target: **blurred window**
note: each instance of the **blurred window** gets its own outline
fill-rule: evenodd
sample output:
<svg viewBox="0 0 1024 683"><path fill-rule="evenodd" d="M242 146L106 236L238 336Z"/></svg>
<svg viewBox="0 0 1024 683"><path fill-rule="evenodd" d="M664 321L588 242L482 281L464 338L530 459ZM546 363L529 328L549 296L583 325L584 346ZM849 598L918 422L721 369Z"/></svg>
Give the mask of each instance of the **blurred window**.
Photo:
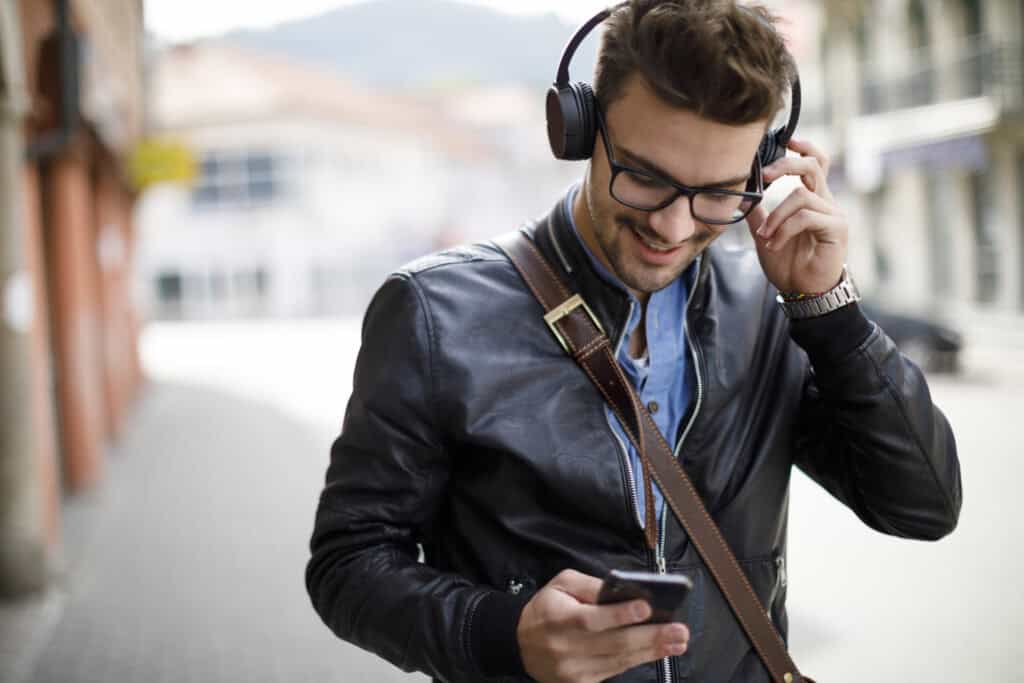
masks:
<svg viewBox="0 0 1024 683"><path fill-rule="evenodd" d="M940 169L928 169L923 175L925 185L926 213L930 261L931 287L936 299L944 299L952 293L953 266L952 261L952 235L949 221L945 218L953 212L949 204L949 193L943 191L943 184L946 179Z"/></svg>
<svg viewBox="0 0 1024 683"><path fill-rule="evenodd" d="M980 0L962 0L965 37L974 37L982 33L983 27L982 9Z"/></svg>
<svg viewBox="0 0 1024 683"><path fill-rule="evenodd" d="M1020 300L1020 307L1024 311L1024 145L1017 148L1017 185L1018 189L1017 196L1018 234L1019 245L1018 274L1019 281L1018 285ZM1024 7L1022 7L1022 18L1024 18Z"/></svg>
<svg viewBox="0 0 1024 683"><path fill-rule="evenodd" d="M867 114L876 113L882 109L882 95L876 61L872 58L871 39L868 13L871 7L865 6L858 11L853 28L853 36L856 53L856 58L861 70L860 106L861 112Z"/></svg>
<svg viewBox="0 0 1024 683"><path fill-rule="evenodd" d="M258 269L253 272L253 282L255 290L259 296L264 296L267 292L268 277L265 270L261 268Z"/></svg>
<svg viewBox="0 0 1024 683"><path fill-rule="evenodd" d="M183 312L184 285L181 273L170 271L161 271L155 279L156 295L155 313L158 318L165 319L176 319L181 317Z"/></svg>
<svg viewBox="0 0 1024 683"><path fill-rule="evenodd" d="M889 256L886 246L882 228L885 217L886 200L888 192L888 184L882 183L877 190L866 195L868 219L868 224L871 234L873 263L878 287L884 289L891 280L891 269Z"/></svg>
<svg viewBox="0 0 1024 683"><path fill-rule="evenodd" d="M181 300L183 291L181 273L173 272L162 272L157 277L157 290L158 298L163 302L176 302Z"/></svg>
<svg viewBox="0 0 1024 683"><path fill-rule="evenodd" d="M201 174L192 193L193 206L199 209L235 209L268 206L285 197L289 164L285 157L267 150L214 150L206 153L201 160Z"/></svg>
<svg viewBox="0 0 1024 683"><path fill-rule="evenodd" d="M906 88L904 106L921 106L933 102L935 87L935 74L929 49L930 37L924 0L911 0L908 6L909 45L913 53L913 66L906 83L901 85Z"/></svg>
<svg viewBox="0 0 1024 683"><path fill-rule="evenodd" d="M209 290L212 301L223 301L227 296L227 282L225 274L220 270L210 272L209 277Z"/></svg>
<svg viewBox="0 0 1024 683"><path fill-rule="evenodd" d="M923 0L910 0L908 7L909 42L911 48L916 50L927 47L930 44L926 13Z"/></svg>
<svg viewBox="0 0 1024 683"><path fill-rule="evenodd" d="M237 313L244 316L265 315L269 309L269 275L265 269L258 267L251 269L238 270L232 273L232 297L234 306Z"/></svg>
<svg viewBox="0 0 1024 683"><path fill-rule="evenodd" d="M985 169L973 172L968 177L975 248L975 273L976 283L975 298L978 303L993 303L997 298L999 279L999 264L998 245L993 226L993 217L992 173Z"/></svg>
<svg viewBox="0 0 1024 683"><path fill-rule="evenodd" d="M992 56L988 48L988 41L984 35L984 20L980 0L962 0L963 27L967 48L960 70L959 97L975 97L983 94L986 82L989 78L994 67L991 62Z"/></svg>

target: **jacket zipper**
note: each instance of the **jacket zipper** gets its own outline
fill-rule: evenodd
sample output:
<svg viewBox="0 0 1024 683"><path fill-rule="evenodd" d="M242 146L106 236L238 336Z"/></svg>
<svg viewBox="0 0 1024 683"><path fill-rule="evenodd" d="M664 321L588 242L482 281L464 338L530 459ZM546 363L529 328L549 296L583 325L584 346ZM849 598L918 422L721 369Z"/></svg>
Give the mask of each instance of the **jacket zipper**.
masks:
<svg viewBox="0 0 1024 683"><path fill-rule="evenodd" d="M788 580L787 576L785 556L780 555L775 558L775 562L777 574L777 578L770 597L767 610L770 618L772 609L779 594L787 585Z"/></svg>
<svg viewBox="0 0 1024 683"><path fill-rule="evenodd" d="M701 374L700 351L690 334L689 316L684 318L684 334L693 359L696 382L697 394L689 420L678 440L672 455L678 460L682 445L696 420L703 398L703 382ZM660 513L660 530L656 552L657 569L660 574L666 573L666 566L665 553L667 505L663 497ZM665 657L663 661L664 679L665 683L672 683L673 678L671 657ZM687 314L693 302L699 280L700 263L698 261L698 273L695 279L694 291L690 293L687 303Z"/></svg>
<svg viewBox="0 0 1024 683"><path fill-rule="evenodd" d="M627 473L627 483L636 517L642 529L644 523L640 510L632 468L627 448L611 424L610 418L606 410L606 419L620 447L620 455L625 465ZM663 502L662 507L662 513L659 523L658 541L653 555L655 567L659 574L665 574L667 570L664 554L665 519ZM662 666L664 673L664 683L672 683L671 663L670 658L666 656L662 661ZM625 333L625 325L615 346L614 357L617 361ZM630 301L629 310L627 320L631 319L635 306L634 302Z"/></svg>
<svg viewBox="0 0 1024 683"><path fill-rule="evenodd" d="M695 422L703 396L703 383L701 375L699 352L690 334L688 319L684 323L684 333L693 358L697 389L697 397L687 425L676 444L673 455L678 459L680 448ZM620 447L620 455L627 473L627 484L636 517L642 529L643 524L631 465L627 448L612 425L607 410L606 419ZM668 571L664 553L666 530L665 522L666 516L666 503L662 501L658 539L654 555L655 568L659 574L664 574ZM671 657L665 657L662 661L664 683L673 683ZM616 343L614 357L617 361L625 335L625 325ZM695 280L694 292L691 292L687 305L688 311L692 303L696 289L696 282L699 282L699 263L698 265L698 276ZM631 300L626 321L631 318L636 304Z"/></svg>
<svg viewBox="0 0 1024 683"><path fill-rule="evenodd" d="M605 413L608 425L620 448L620 457L625 466L627 475L626 479L634 513L639 525L643 527L643 518L640 511L634 476L627 448L615 429L611 421L612 417L606 408ZM623 327L615 346L614 358L616 362L625 336L626 326ZM634 302L630 299L627 320L631 319L635 306Z"/></svg>
<svg viewBox="0 0 1024 683"><path fill-rule="evenodd" d="M667 565L664 553L664 548L666 529L666 524L665 505L663 501L661 508L661 514L659 522L659 528L658 541L655 554L657 572L662 575L667 573ZM672 683L673 678L672 674L671 657L666 657L662 659L663 677L664 683Z"/></svg>

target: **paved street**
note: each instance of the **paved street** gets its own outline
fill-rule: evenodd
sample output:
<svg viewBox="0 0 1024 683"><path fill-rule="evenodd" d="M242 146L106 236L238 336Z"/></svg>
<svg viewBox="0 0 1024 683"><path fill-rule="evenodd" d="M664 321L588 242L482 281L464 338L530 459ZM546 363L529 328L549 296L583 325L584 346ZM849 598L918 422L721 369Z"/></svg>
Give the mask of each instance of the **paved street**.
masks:
<svg viewBox="0 0 1024 683"><path fill-rule="evenodd" d="M108 477L100 491L69 506L67 576L48 597L0 609L0 678L6 683L286 681L419 681L335 639L312 612L302 581L308 537L331 438L340 422L358 336L358 320L345 323L272 323L154 326L143 339L144 360L154 381L122 440L110 454ZM936 544L894 540L868 530L854 516L799 475L793 487L789 586L792 644L798 662L820 681L1024 681L1024 652L1017 637L1024 626L1024 605L1015 584L1022 552L1012 543L1024 537L1024 522L1009 509L1024 471L1018 445L1024 437L1024 354L1008 355L997 348L972 354L964 377L932 380L936 400L956 428L964 467L965 503L960 527L952 537Z"/></svg>
<svg viewBox="0 0 1024 683"><path fill-rule="evenodd" d="M72 567L62 616L30 681L41 683L328 681L399 681L406 677L334 638L311 610L302 582L306 548L325 449L311 429L267 405L205 389L162 383L153 386L140 407L132 430L112 455L109 479L85 514L92 516L89 543Z"/></svg>

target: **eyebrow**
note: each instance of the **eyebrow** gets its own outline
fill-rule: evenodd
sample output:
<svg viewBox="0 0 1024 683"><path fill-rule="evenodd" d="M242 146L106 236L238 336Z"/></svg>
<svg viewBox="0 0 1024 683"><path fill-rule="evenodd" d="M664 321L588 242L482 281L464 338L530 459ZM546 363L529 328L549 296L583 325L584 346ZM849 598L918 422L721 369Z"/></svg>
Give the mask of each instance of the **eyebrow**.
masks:
<svg viewBox="0 0 1024 683"><path fill-rule="evenodd" d="M653 173L665 179L682 184L675 180L672 175L653 162L625 148L619 147L615 150L625 158L637 165L642 169ZM742 176L739 176L721 181L692 187L709 188L716 188L725 189L748 181L750 177L749 173Z"/></svg>

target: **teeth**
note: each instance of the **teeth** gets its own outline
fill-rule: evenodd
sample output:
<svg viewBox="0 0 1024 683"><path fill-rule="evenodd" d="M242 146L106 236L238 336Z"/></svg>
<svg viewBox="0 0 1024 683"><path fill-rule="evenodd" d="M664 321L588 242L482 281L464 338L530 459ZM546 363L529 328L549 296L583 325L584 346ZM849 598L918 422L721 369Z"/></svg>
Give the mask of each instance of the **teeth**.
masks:
<svg viewBox="0 0 1024 683"><path fill-rule="evenodd" d="M675 247L661 247L652 243L639 234L635 229L634 232L641 241L649 248L655 251L662 252L667 252L671 251Z"/></svg>

